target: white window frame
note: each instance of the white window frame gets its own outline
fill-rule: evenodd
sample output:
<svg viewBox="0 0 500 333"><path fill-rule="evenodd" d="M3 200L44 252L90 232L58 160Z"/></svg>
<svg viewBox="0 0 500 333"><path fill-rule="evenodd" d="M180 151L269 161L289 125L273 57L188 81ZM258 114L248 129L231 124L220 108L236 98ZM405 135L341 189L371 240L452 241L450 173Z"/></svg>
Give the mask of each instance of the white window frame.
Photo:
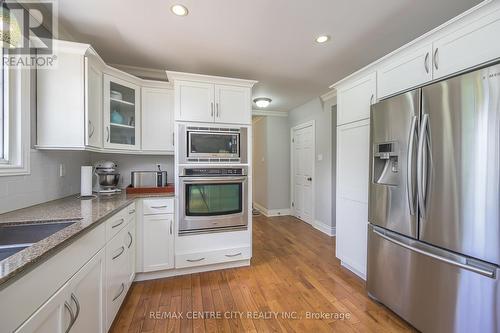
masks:
<svg viewBox="0 0 500 333"><path fill-rule="evenodd" d="M8 92L4 97L4 107L7 111L4 115L4 140L4 153L7 158L0 161L0 176L4 176L25 175L30 173L30 165L29 161L30 155L30 106L31 102L30 81L30 68L4 68L8 71L4 82L8 87Z"/></svg>

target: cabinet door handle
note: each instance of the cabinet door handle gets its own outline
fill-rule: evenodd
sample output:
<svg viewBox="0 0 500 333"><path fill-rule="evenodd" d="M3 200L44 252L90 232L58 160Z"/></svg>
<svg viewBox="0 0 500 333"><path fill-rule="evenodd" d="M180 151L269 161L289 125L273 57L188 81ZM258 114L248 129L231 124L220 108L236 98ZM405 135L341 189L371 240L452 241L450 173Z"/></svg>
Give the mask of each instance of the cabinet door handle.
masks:
<svg viewBox="0 0 500 333"><path fill-rule="evenodd" d="M219 117L220 115L219 107L219 103L216 103L216 117Z"/></svg>
<svg viewBox="0 0 500 333"><path fill-rule="evenodd" d="M172 133L172 146L175 146L175 133Z"/></svg>
<svg viewBox="0 0 500 333"><path fill-rule="evenodd" d="M229 257L234 257L242 255L242 252L238 252L240 253L232 254L227 254L224 256Z"/></svg>
<svg viewBox="0 0 500 333"><path fill-rule="evenodd" d="M65 329L65 333L67 333L70 331L74 324L76 320L74 313L71 307L67 301L65 301L64 304L64 306L68 311L70 315L70 322L66 330Z"/></svg>
<svg viewBox="0 0 500 333"><path fill-rule="evenodd" d="M130 248L133 242L133 238L131 233L129 232L128 231L128 235L130 239L130 243L128 244L127 248Z"/></svg>
<svg viewBox="0 0 500 333"><path fill-rule="evenodd" d="M374 98L374 94L372 94L370 98L370 105L373 105Z"/></svg>
<svg viewBox="0 0 500 333"><path fill-rule="evenodd" d="M427 52L425 58L424 62L424 66L426 73L429 73L429 66L428 62L429 58L429 52Z"/></svg>
<svg viewBox="0 0 500 333"><path fill-rule="evenodd" d="M89 121L89 129L91 129L90 134L89 132L89 137L90 139L93 135L95 130L95 128L92 123L90 119Z"/></svg>
<svg viewBox="0 0 500 333"><path fill-rule="evenodd" d="M107 125L106 130L107 136L106 141L109 142L110 137L110 133L109 128Z"/></svg>
<svg viewBox="0 0 500 333"><path fill-rule="evenodd" d="M112 225L112 229L117 227L123 224L124 223L124 219L122 218L118 224Z"/></svg>
<svg viewBox="0 0 500 333"><path fill-rule="evenodd" d="M112 257L112 260L114 260L121 256L124 252L125 251L125 247L123 246L121 246L120 251L121 249L120 253Z"/></svg>
<svg viewBox="0 0 500 333"><path fill-rule="evenodd" d="M78 319L80 311L80 304L77 298L74 293L71 293L71 298L75 304L76 306L76 312L74 322Z"/></svg>
<svg viewBox="0 0 500 333"><path fill-rule="evenodd" d="M436 70L440 69L439 68L438 61L438 54L439 48L436 48L433 55L433 63Z"/></svg>
<svg viewBox="0 0 500 333"><path fill-rule="evenodd" d="M173 227L172 223L173 223L171 219L170 221L170 235L172 235L173 231Z"/></svg>
<svg viewBox="0 0 500 333"><path fill-rule="evenodd" d="M131 210L127 213L130 215L134 213L135 213L136 210L134 209Z"/></svg>
<svg viewBox="0 0 500 333"><path fill-rule="evenodd" d="M124 291L125 287L124 283L121 283L121 288L120 292L111 300L113 301L117 300L122 294Z"/></svg>
<svg viewBox="0 0 500 333"><path fill-rule="evenodd" d="M188 262L198 262L206 259L203 257L202 258L196 259L187 259Z"/></svg>
<svg viewBox="0 0 500 333"><path fill-rule="evenodd" d="M213 118L214 114L214 104L215 103L211 102L211 115Z"/></svg>

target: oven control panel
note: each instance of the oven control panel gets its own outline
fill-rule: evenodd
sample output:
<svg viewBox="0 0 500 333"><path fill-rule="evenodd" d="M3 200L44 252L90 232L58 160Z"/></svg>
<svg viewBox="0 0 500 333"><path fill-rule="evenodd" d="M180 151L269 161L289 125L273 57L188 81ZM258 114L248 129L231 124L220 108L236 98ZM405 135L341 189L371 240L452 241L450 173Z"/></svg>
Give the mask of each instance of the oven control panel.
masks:
<svg viewBox="0 0 500 333"><path fill-rule="evenodd" d="M242 168L184 168L182 175L185 176L234 176L232 175L239 176L246 175L246 169Z"/></svg>

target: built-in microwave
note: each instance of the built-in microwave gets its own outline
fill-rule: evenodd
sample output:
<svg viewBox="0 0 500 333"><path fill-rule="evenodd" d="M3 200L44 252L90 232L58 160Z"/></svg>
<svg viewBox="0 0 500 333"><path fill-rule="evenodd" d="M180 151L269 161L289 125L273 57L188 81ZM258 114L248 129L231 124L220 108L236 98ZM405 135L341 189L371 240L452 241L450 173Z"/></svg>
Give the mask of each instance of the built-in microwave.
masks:
<svg viewBox="0 0 500 333"><path fill-rule="evenodd" d="M179 127L180 159L180 163L247 163L247 128L194 126L182 125Z"/></svg>

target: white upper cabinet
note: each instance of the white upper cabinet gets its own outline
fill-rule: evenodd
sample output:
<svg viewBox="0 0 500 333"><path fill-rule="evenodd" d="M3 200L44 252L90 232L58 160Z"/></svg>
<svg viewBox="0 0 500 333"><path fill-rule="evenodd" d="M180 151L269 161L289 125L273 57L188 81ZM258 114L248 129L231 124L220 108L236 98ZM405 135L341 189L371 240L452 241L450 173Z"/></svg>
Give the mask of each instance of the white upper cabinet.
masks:
<svg viewBox="0 0 500 333"><path fill-rule="evenodd" d="M173 89L143 86L141 89L142 113L142 151L155 152L174 151L174 93Z"/></svg>
<svg viewBox="0 0 500 333"><path fill-rule="evenodd" d="M376 100L376 73L371 73L351 83L347 84L338 88L337 97L338 95L337 125L340 125L368 118L370 117L370 107Z"/></svg>
<svg viewBox="0 0 500 333"><path fill-rule="evenodd" d="M103 90L103 84L102 63L93 56L85 57L85 113L87 117L87 123L85 129L86 145L98 148L102 148L103 144L102 129L103 129L102 120L102 114L103 100L102 96Z"/></svg>
<svg viewBox="0 0 500 333"><path fill-rule="evenodd" d="M103 111L104 127L104 147L108 148L138 150L140 149L141 118L140 113L140 90L139 86L131 82L105 74L104 77L104 107Z"/></svg>
<svg viewBox="0 0 500 333"><path fill-rule="evenodd" d="M100 67L104 65L89 45L74 43L55 41L57 52L57 68L37 69L37 147L48 149L83 149L87 146L102 147L101 139L100 116L102 101L102 72Z"/></svg>
<svg viewBox="0 0 500 333"><path fill-rule="evenodd" d="M433 45L434 49L433 60L434 58L434 79L440 78L468 68L476 66L500 57L500 43L498 43L498 38L500 34L500 9L497 9L462 25L458 28L435 40Z"/></svg>
<svg viewBox="0 0 500 333"><path fill-rule="evenodd" d="M186 73L172 72L166 71L170 82L174 81L175 101L175 121L183 121L234 124L251 124L251 88L257 81L227 78Z"/></svg>
<svg viewBox="0 0 500 333"><path fill-rule="evenodd" d="M432 44L428 44L421 47L397 54L382 64L380 69L377 72L377 89L378 97L382 98L392 94L406 90L432 80Z"/></svg>
<svg viewBox="0 0 500 333"><path fill-rule="evenodd" d="M249 114L248 110L251 110L251 102L250 89L245 87L241 87L225 85L215 85L215 92L216 107L215 118L215 122L224 123L240 123L251 124L251 113Z"/></svg>
<svg viewBox="0 0 500 333"><path fill-rule="evenodd" d="M215 111L215 88L213 84L196 82L182 81L176 81L174 86L176 91L175 100L176 120L207 122L213 122Z"/></svg>

